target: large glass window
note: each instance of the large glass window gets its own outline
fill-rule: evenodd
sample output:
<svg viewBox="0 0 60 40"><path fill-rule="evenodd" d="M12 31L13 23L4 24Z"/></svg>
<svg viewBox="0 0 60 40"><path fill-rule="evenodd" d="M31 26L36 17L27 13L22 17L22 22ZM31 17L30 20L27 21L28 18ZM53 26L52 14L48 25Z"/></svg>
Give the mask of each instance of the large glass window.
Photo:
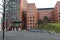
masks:
<svg viewBox="0 0 60 40"><path fill-rule="evenodd" d="M19 9L20 10L19 8L21 7L17 5L20 5L20 0L10 0L8 4L10 5L8 7L10 12L12 16L16 17L12 19L16 20L14 19L19 20L19 16L21 15L19 15L20 13ZM17 16L15 16L15 15L16 15Z"/></svg>

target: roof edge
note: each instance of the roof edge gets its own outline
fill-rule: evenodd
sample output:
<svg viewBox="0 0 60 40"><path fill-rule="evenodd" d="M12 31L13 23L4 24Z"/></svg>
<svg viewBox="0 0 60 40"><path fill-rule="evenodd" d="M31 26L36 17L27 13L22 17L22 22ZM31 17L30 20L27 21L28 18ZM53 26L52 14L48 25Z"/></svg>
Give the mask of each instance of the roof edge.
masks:
<svg viewBox="0 0 60 40"><path fill-rule="evenodd" d="M53 9L55 8L39 8L36 10L48 10Z"/></svg>

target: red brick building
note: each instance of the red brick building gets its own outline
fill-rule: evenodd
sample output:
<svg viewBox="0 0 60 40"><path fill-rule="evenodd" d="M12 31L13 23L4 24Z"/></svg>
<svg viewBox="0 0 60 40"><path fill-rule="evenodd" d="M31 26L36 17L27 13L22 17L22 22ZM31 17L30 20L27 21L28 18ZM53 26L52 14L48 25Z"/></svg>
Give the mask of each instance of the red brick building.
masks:
<svg viewBox="0 0 60 40"><path fill-rule="evenodd" d="M24 29L30 27L34 28L35 27L37 26L37 20L39 19L43 20L44 16L46 16L50 19L52 20L50 21L56 22L60 22L60 1L57 2L54 8L41 8L37 9L35 3L27 3L27 1L25 0L21 0L20 7L20 20L22 23L20 25L21 28Z"/></svg>
<svg viewBox="0 0 60 40"><path fill-rule="evenodd" d="M60 22L60 1L58 1L55 6L52 14L52 18L54 22Z"/></svg>
<svg viewBox="0 0 60 40"><path fill-rule="evenodd" d="M22 23L20 25L21 29L24 29L26 26L26 19L27 7L27 1L25 0L21 0L20 3L20 20Z"/></svg>
<svg viewBox="0 0 60 40"><path fill-rule="evenodd" d="M46 15L49 19L52 19L52 14L53 8L41 8L39 9L38 10L39 17L38 18L42 20L43 20Z"/></svg>
<svg viewBox="0 0 60 40"><path fill-rule="evenodd" d="M26 20L27 24L27 28L30 27L32 27L33 28L37 26L37 22L38 18L37 10L35 4L36 3L32 3L28 4L27 8L28 6L27 11Z"/></svg>

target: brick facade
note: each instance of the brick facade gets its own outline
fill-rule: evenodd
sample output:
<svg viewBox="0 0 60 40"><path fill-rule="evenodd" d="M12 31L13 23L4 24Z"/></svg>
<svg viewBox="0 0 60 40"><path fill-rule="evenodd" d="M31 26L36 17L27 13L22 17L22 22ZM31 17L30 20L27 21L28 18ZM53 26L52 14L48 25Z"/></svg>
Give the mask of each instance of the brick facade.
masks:
<svg viewBox="0 0 60 40"><path fill-rule="evenodd" d="M57 2L54 8L41 8L37 9L35 3L27 3L27 0L20 0L20 5L19 3L20 8L19 12L20 10L20 21L23 23L20 23L20 28L23 29L30 27L34 28L35 27L37 26L37 20L39 19L43 20L44 16L46 16L50 19L55 22L60 22L60 1ZM10 24L9 25L10 27Z"/></svg>
<svg viewBox="0 0 60 40"><path fill-rule="evenodd" d="M41 8L43 9L38 9L39 18L38 16L38 18L42 20L43 20L46 15L49 19L52 19L52 14L53 8Z"/></svg>
<svg viewBox="0 0 60 40"><path fill-rule="evenodd" d="M21 6L23 7L21 8L22 13L20 13L20 19L23 23L22 24L25 23L25 26L28 28L28 27L32 27L33 28L37 26L37 21L39 19L43 20L44 17L47 16L48 18L51 19L51 21L53 21L53 22L60 22L60 2L59 1L56 4L54 8L40 8L38 9L36 7L35 3L27 3L27 1L26 0L24 0L24 2L22 1ZM25 14L24 14L25 11ZM23 14L24 14L24 15ZM25 15L25 16L24 16ZM24 17L25 17L25 18ZM24 21L25 20L25 21Z"/></svg>
<svg viewBox="0 0 60 40"><path fill-rule="evenodd" d="M60 1L58 1L55 6L52 14L52 18L54 22L60 22Z"/></svg>
<svg viewBox="0 0 60 40"><path fill-rule="evenodd" d="M37 26L36 24L37 22L38 16L37 15L37 11L36 7L34 3L30 3L29 5L28 3L28 7L27 11L28 9L27 14L27 18L26 16L27 20L27 27L32 27L33 28Z"/></svg>
<svg viewBox="0 0 60 40"><path fill-rule="evenodd" d="M22 30L25 24L26 26L26 19L27 7L27 1L25 0L21 0L20 5L20 20L22 23L21 22L20 26ZM24 15L25 15L25 16L24 17Z"/></svg>

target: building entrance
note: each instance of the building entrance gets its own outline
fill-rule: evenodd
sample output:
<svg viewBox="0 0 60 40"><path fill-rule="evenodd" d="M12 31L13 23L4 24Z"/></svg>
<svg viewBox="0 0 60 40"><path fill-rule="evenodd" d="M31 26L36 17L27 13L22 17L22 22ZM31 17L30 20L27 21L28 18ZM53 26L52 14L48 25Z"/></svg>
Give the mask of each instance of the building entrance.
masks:
<svg viewBox="0 0 60 40"><path fill-rule="evenodd" d="M12 26L11 26L10 30L14 30L19 31L20 26L20 22L12 22Z"/></svg>

